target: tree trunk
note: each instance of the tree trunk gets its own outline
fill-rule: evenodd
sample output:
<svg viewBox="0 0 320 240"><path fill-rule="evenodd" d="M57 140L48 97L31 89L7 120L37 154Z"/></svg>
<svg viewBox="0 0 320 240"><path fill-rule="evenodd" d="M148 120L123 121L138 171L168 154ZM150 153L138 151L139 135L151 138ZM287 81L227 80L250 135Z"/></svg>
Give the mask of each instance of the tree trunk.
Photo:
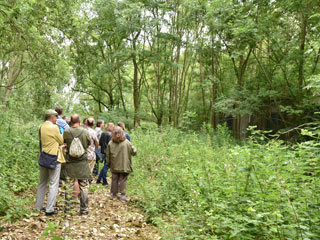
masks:
<svg viewBox="0 0 320 240"><path fill-rule="evenodd" d="M199 64L200 64L199 68L200 72L200 76L201 92L202 108L203 119L202 117L203 122L207 122L207 115L206 106L205 97L206 99L205 92L203 78L204 78L203 69L202 57L200 53L200 59Z"/></svg>
<svg viewBox="0 0 320 240"><path fill-rule="evenodd" d="M2 102L3 106L3 111L6 111L8 106L7 103L7 102L9 98L16 81L20 74L23 68L22 62L23 60L23 53L19 56L14 56L10 58L9 64L9 68L7 76L7 82L5 87L5 91Z"/></svg>
<svg viewBox="0 0 320 240"><path fill-rule="evenodd" d="M303 96L302 89L303 91L304 72L304 56L305 46L306 36L307 32L306 31L307 21L303 13L300 13L300 27L301 31L300 36L300 49L299 47L300 52L298 70L299 74L298 77L299 95L299 101L301 101Z"/></svg>
<svg viewBox="0 0 320 240"><path fill-rule="evenodd" d="M134 110L134 127L136 127L140 125L139 110L140 105L139 96L140 92L139 94L140 87L139 89L138 72L138 66L136 58L136 52L133 54L132 58L134 70L133 79L133 92ZM134 51L136 51L136 46L135 42L133 42L133 47Z"/></svg>
<svg viewBox="0 0 320 240"><path fill-rule="evenodd" d="M210 116L210 123L212 128L216 128L217 124L216 123L216 115L213 106L216 100L216 84L214 79L215 73L214 57L214 53L212 49L211 56L211 75L212 79L211 86L211 91ZM213 38L212 40L212 46L213 44Z"/></svg>
<svg viewBox="0 0 320 240"><path fill-rule="evenodd" d="M120 68L119 66L117 70L118 76L118 80L119 86L120 96L124 111L126 114L127 116L127 112L124 99L123 93L122 82L120 70Z"/></svg>

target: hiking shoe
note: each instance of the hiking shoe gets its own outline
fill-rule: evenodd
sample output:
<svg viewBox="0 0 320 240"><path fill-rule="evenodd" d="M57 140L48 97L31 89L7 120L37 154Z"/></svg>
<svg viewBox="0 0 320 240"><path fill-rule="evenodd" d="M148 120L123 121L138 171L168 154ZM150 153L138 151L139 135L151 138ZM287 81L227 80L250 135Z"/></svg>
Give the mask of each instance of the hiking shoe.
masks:
<svg viewBox="0 0 320 240"><path fill-rule="evenodd" d="M82 216L88 216L89 212L88 214L88 211L81 211L80 214Z"/></svg>
<svg viewBox="0 0 320 240"><path fill-rule="evenodd" d="M101 180L97 180L96 183L97 184L101 184Z"/></svg>
<svg viewBox="0 0 320 240"><path fill-rule="evenodd" d="M49 216L56 215L58 212L56 210L52 212L45 212L45 216Z"/></svg>
<svg viewBox="0 0 320 240"><path fill-rule="evenodd" d="M113 200L117 199L117 195L111 194L113 195L109 198L112 200Z"/></svg>
<svg viewBox="0 0 320 240"><path fill-rule="evenodd" d="M106 181L105 181L101 184L104 186L109 186L108 182Z"/></svg>
<svg viewBox="0 0 320 240"><path fill-rule="evenodd" d="M128 202L129 200L125 195L121 195L120 200L122 202Z"/></svg>

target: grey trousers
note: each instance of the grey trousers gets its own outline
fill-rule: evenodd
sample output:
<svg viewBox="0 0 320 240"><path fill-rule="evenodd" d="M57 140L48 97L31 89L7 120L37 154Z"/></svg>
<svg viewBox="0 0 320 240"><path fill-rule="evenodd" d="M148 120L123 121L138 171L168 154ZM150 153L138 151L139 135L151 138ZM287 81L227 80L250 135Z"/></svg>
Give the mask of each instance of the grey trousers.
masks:
<svg viewBox="0 0 320 240"><path fill-rule="evenodd" d="M49 169L39 166L40 170L39 184L38 185L37 192L36 205L36 209L41 210L43 207L44 200L46 192L46 188L49 181L49 191L46 208L46 212L52 212L54 211L54 207L56 203L56 198L58 193L59 185L59 180L61 168L61 164L59 163L58 163L56 168L54 169Z"/></svg>
<svg viewBox="0 0 320 240"><path fill-rule="evenodd" d="M126 188L128 176L130 174L126 173L116 173L112 172L112 176L111 191L112 194L115 195L119 192L122 194L125 194L126 192Z"/></svg>

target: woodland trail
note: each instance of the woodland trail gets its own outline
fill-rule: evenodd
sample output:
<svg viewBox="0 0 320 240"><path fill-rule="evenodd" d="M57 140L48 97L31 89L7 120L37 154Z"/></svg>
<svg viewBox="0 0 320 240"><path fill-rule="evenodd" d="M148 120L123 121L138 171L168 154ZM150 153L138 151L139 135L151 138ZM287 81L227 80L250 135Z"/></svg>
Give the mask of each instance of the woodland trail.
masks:
<svg viewBox="0 0 320 240"><path fill-rule="evenodd" d="M110 188L95 184L91 184L89 191L89 216L79 216L79 202L75 207L73 216L63 214L63 207L64 205L62 193L58 196L57 201L58 214L54 216L46 217L43 211L39 213L11 224L0 224L5 227L0 233L0 239L6 240L7 239L56 239L113 239L132 239L130 240L142 239L155 240L160 239L160 235L153 226L145 222L145 217L140 209L129 204L121 202L118 200L110 200ZM24 193L27 194L36 194L34 193ZM35 207L30 205L30 208Z"/></svg>

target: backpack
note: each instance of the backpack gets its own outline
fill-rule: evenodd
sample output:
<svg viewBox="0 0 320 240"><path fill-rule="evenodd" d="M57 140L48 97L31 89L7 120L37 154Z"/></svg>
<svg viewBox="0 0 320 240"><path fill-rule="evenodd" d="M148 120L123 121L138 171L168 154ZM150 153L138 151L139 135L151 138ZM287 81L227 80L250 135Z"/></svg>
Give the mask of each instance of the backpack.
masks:
<svg viewBox="0 0 320 240"><path fill-rule="evenodd" d="M70 129L69 131L73 139L70 146L69 151L69 155L72 157L78 158L82 156L85 152L85 150L79 138L82 134L84 130L82 130L79 136L75 137L73 135Z"/></svg>

